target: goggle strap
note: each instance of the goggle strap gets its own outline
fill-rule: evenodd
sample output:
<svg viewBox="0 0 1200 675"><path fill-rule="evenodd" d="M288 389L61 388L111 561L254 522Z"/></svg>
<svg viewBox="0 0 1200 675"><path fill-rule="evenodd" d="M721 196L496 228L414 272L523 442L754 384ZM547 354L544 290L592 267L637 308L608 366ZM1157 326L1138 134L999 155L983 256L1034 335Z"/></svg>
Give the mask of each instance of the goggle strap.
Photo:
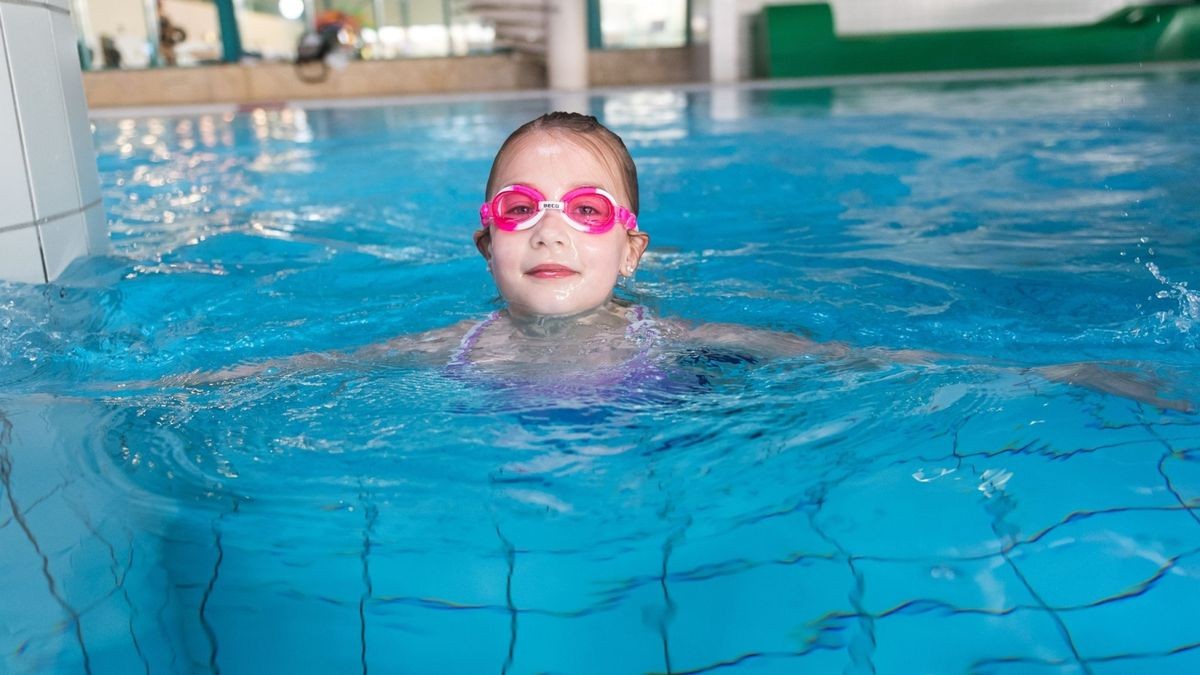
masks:
<svg viewBox="0 0 1200 675"><path fill-rule="evenodd" d="M617 209L616 218L617 222L621 222L629 230L634 230L638 229L638 225L636 215L624 207L618 206Z"/></svg>

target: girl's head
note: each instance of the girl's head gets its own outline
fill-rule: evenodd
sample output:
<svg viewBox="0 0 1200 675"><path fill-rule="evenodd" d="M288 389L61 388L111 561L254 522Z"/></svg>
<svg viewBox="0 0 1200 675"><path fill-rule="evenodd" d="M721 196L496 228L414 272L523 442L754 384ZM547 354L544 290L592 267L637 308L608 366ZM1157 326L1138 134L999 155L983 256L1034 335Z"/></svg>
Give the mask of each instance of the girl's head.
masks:
<svg viewBox="0 0 1200 675"><path fill-rule="evenodd" d="M565 316L589 311L608 303L619 275L629 276L635 270L649 242L649 236L635 228L638 199L636 168L622 140L590 116L562 112L546 114L518 128L502 145L494 161L487 184L482 218L484 227L475 234L476 245L487 261L498 289L515 315Z"/></svg>

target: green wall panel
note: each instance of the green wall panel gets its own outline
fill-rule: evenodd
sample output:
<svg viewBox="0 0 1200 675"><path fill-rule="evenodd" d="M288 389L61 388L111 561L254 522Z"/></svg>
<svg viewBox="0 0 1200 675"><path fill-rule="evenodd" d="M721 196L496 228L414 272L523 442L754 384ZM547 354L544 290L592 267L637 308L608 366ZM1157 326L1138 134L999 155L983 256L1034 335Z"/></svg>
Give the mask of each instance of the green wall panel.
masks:
<svg viewBox="0 0 1200 675"><path fill-rule="evenodd" d="M1045 28L951 31L836 37L831 9L827 4L765 6L755 30L757 76L794 77L851 74L1128 63L1200 58L1200 6L1148 6L1122 10L1093 25Z"/></svg>

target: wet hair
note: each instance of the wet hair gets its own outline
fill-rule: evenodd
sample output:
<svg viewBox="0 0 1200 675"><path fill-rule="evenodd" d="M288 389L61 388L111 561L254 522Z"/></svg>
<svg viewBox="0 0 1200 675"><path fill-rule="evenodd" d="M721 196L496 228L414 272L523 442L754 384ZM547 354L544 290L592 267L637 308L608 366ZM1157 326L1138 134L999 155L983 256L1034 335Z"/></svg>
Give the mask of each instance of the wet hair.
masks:
<svg viewBox="0 0 1200 675"><path fill-rule="evenodd" d="M603 158L614 163L624 183L624 188L630 202L626 206L636 215L639 210L639 200L637 170L629 151L620 137L602 124L593 116L569 112L551 112L534 119L518 128L504 141L496 155L489 174L484 199L488 200L492 196L497 169L502 159L516 143L529 134L539 131L561 133L590 149Z"/></svg>

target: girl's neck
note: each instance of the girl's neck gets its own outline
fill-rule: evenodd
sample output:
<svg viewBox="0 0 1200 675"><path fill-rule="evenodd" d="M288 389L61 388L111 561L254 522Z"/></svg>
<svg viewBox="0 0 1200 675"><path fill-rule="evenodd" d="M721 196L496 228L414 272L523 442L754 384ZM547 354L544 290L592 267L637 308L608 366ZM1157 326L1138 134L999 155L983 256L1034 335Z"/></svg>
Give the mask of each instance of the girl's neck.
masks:
<svg viewBox="0 0 1200 675"><path fill-rule="evenodd" d="M548 315L526 314L510 307L507 311L508 318L514 327L528 337L551 338L572 337L580 330L593 331L608 328L624 328L628 324L623 307L611 300L596 308L572 315Z"/></svg>

